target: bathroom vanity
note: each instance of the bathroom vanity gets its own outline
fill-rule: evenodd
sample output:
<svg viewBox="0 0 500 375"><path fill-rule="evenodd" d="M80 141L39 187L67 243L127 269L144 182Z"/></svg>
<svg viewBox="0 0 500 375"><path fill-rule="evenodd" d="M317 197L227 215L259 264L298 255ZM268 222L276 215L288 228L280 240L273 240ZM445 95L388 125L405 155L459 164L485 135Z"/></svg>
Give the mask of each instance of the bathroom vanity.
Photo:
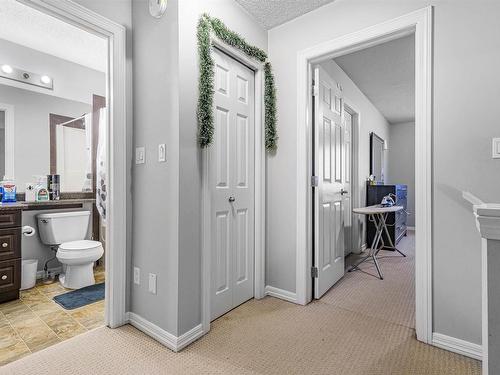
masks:
<svg viewBox="0 0 500 375"><path fill-rule="evenodd" d="M76 209L82 209L86 203L94 203L96 199L90 198L80 198L78 199L63 199L55 201L35 202L28 202L20 201L12 203L0 203L0 303L11 301L19 298L19 291L21 284L21 264L22 254L21 250L22 238L23 211L36 211Z"/></svg>
<svg viewBox="0 0 500 375"><path fill-rule="evenodd" d="M21 234L22 214L20 209L10 209L8 210L0 209L0 303L19 298L19 291L21 280Z"/></svg>

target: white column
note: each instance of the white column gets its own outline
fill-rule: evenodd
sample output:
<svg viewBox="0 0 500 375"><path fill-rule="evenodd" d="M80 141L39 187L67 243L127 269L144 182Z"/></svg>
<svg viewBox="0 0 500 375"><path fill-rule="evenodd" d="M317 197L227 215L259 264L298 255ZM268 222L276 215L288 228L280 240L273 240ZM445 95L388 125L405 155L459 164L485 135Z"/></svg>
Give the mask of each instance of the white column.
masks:
<svg viewBox="0 0 500 375"><path fill-rule="evenodd" d="M482 337L483 359L483 375L493 375L500 374L500 204L479 204L474 206L474 213L476 218L477 226L482 238Z"/></svg>

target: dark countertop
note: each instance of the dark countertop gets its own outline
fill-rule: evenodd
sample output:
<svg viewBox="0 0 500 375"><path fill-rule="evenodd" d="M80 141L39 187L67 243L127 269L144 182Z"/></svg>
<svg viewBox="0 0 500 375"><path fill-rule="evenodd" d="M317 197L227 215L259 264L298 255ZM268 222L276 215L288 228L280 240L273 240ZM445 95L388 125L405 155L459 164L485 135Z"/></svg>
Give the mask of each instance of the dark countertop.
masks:
<svg viewBox="0 0 500 375"><path fill-rule="evenodd" d="M81 205L85 203L94 203L96 199L88 198L83 198L81 199L65 199L49 201L39 202L31 202L19 201L11 203L0 203L0 210L38 210L64 208L76 208Z"/></svg>

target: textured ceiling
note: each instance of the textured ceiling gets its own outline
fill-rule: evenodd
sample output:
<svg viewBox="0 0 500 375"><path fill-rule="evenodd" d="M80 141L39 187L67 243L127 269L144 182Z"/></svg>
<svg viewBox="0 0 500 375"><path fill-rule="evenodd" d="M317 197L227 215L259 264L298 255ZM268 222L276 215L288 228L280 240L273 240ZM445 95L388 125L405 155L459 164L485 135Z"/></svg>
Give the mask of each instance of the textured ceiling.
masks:
<svg viewBox="0 0 500 375"><path fill-rule="evenodd" d="M336 0L234 0L243 7L266 29L270 29L302 15L322 6L331 3Z"/></svg>
<svg viewBox="0 0 500 375"><path fill-rule="evenodd" d="M414 121L415 111L415 72L414 35L402 38L334 59L338 64L391 124Z"/></svg>
<svg viewBox="0 0 500 375"><path fill-rule="evenodd" d="M105 71L107 62L107 44L105 40L62 21L33 9L14 0L0 0L0 38L36 50L100 71ZM0 61L0 64L9 62Z"/></svg>

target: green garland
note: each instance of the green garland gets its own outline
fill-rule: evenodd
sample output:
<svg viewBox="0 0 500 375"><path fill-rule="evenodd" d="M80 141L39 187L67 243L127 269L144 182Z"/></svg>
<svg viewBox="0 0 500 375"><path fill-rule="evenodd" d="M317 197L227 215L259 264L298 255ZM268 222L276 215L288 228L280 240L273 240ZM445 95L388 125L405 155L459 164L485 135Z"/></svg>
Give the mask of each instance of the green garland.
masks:
<svg viewBox="0 0 500 375"><path fill-rule="evenodd" d="M199 18L197 35L198 39L199 65L200 69L199 86L199 94L197 115L198 117L198 140L200 147L204 148L208 146L212 143L214 131L213 109L214 85L214 62L211 53L212 46L210 36L212 32L221 40L225 43L240 50L248 56L264 63L265 83L264 97L265 113L265 143L267 151L275 151L277 148L277 141L278 139L276 127L277 120L276 111L276 90L271 65L267 60L267 54L262 50L254 46L249 45L240 35L228 29L224 23L219 19L210 17L208 14L204 14Z"/></svg>

